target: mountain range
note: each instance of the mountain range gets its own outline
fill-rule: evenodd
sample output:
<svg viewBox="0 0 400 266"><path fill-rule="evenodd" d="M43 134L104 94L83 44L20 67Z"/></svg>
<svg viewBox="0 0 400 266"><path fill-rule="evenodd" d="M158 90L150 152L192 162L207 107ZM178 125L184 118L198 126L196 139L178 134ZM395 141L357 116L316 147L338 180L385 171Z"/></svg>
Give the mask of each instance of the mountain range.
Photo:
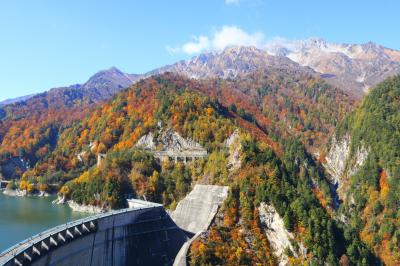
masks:
<svg viewBox="0 0 400 266"><path fill-rule="evenodd" d="M21 189L28 194L56 192L62 201L72 201L78 204L96 206L107 210L126 207L126 195L158 202L173 210L196 183L229 185L229 194L210 227L193 242L188 254L191 265L396 265L400 259L400 214L399 210L400 136L400 104L399 52L371 43L360 45L333 44L319 39L271 43L262 48L235 46L216 52L209 52L142 74L126 74L114 67L97 73L85 83L54 89L25 98L13 100L0 106L0 178L9 180L8 189ZM197 145L208 153L206 157L187 163L171 160L158 160L151 151L139 148L138 141L150 142L153 151L159 149L148 136L163 137L162 132ZM168 137L164 141L179 152L179 143Z"/></svg>
<svg viewBox="0 0 400 266"><path fill-rule="evenodd" d="M168 72L173 72L190 78L199 79L215 78L232 79L254 71L267 70L276 70L297 72L301 71L324 79L329 83L343 90L359 100L369 89L389 77L400 73L400 52L371 42L364 44L345 44L331 43L324 40L315 38L298 41L273 41L261 48L241 46L229 47L219 52L207 52L194 57L188 60L183 60L171 65L161 67L143 74L130 74L124 73L115 67L101 71L92 76L86 83L73 85L67 88L78 89L93 96L95 100L108 98L122 89L141 79L157 74ZM0 102L0 106L29 99L32 95Z"/></svg>
<svg viewBox="0 0 400 266"><path fill-rule="evenodd" d="M270 43L265 49L271 54L285 56L301 65L310 67L317 72L322 73L328 81L332 78L332 83L357 96L361 96L370 88L381 82L388 77L400 73L400 51L387 48L372 42L361 44L346 44L330 43L320 39L311 39L302 41L278 41Z"/></svg>

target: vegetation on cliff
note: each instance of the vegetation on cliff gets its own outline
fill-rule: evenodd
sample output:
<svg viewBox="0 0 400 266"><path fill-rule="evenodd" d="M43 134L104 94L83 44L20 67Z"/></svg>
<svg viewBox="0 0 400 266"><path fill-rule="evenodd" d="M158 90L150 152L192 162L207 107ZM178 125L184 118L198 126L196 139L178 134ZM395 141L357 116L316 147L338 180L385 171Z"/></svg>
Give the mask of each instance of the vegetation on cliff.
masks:
<svg viewBox="0 0 400 266"><path fill-rule="evenodd" d="M362 239L368 244L383 261L389 265L394 265L400 261L400 213L399 209L400 203L400 123L400 77L396 76L385 81L369 92L358 109L344 119L335 133L339 139L345 135L349 135L351 139L350 154L347 164L351 165L354 161L357 150L363 148L368 151L368 156L358 170L349 178L346 201L342 208L342 212L349 218L348 223L355 234L360 234Z"/></svg>
<svg viewBox="0 0 400 266"><path fill-rule="evenodd" d="M336 264L341 259L360 264L374 259L368 249L360 241L356 234L348 236L340 224L333 219L333 196L320 164L309 153L326 142L326 137L349 108L351 101L344 100L346 95L311 77L282 77L274 73L259 73L242 80L234 81L212 80L196 81L169 74L148 78L133 85L106 103L98 106L83 119L76 119L58 128L56 142L38 158L34 166L21 174L24 187L43 187L47 184L61 184L60 194L81 204L88 204L108 208L120 208L125 206L125 198L135 196L162 203L167 207L174 208L178 201L188 193L194 183L222 184L231 186L231 193L224 210L222 224L214 224L209 237L195 243L192 252L192 261L196 264L218 262L222 264L276 262L267 239L260 224L256 207L263 201L273 204L285 222L287 229L295 234L298 250L300 243L307 248L306 253L298 258L288 253L295 263L300 261L318 263L327 261ZM160 132L160 128L170 128L185 138L194 140L207 149L209 156L188 164L157 160L152 153L135 146L139 138L151 132L156 137ZM240 153L241 167L233 172L229 167L229 148L224 145L236 128L241 130ZM340 108L335 107L335 102L340 102Z"/></svg>
<svg viewBox="0 0 400 266"><path fill-rule="evenodd" d="M375 262L375 258L369 250L356 235L347 236L341 225L332 218L331 212L324 208L316 193L310 193L315 189L319 189L315 181L319 179L318 166L305 164L300 159L307 155L299 142L295 140L289 141L285 154L282 160L266 145L253 139L242 142L243 147L244 167L232 176L231 192L223 210L223 219L214 223L207 235L193 244L191 250L191 265L204 265L216 263L223 265L253 265L257 264L272 265L276 263L268 245L259 220L257 207L260 202L266 202L273 205L285 222L285 227L295 234L296 241L294 245L297 250L298 257L288 251L288 255L292 264L297 265L306 263L318 265L325 263L336 265L341 261L347 261L352 265L369 265ZM306 246L306 252L302 254L300 245ZM268 259L264 255L268 253Z"/></svg>

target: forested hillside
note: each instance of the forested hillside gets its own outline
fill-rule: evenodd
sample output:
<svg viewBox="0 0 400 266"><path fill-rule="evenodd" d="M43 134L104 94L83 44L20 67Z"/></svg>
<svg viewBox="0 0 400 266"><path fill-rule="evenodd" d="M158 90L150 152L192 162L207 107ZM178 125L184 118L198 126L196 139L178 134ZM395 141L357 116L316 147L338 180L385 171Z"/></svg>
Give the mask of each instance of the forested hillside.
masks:
<svg viewBox="0 0 400 266"><path fill-rule="evenodd" d="M28 100L3 107L0 111L0 140L1 144L0 149L0 172L7 178L19 178L27 168L31 167L50 153L56 146L59 132L72 123L72 122L83 118L90 113L90 109L95 105L96 99L91 100L90 98L78 89L55 89L55 90L35 96ZM19 163L13 163L12 159L18 162L24 161L26 165Z"/></svg>
<svg viewBox="0 0 400 266"><path fill-rule="evenodd" d="M285 251L291 265L300 265L304 264L317 265L327 264L332 265L371 265L379 263L370 251L360 240L358 236L344 226L333 219L334 214L326 207L326 202L320 200L317 193L309 193L318 189L314 182L320 177L317 164L297 163L295 162L312 162L307 159L307 154L301 144L295 140L288 140L285 145L286 149L284 156L280 159L271 149L252 139L242 140L244 167L232 175L231 191L223 209L223 216L215 222L208 233L192 245L191 252L191 265L198 265L216 264L225 265L276 265L276 261L273 256L268 256L271 251L261 225L258 207L261 202L272 204L283 218L286 229L295 234L293 251L289 248Z"/></svg>
<svg viewBox="0 0 400 266"><path fill-rule="evenodd" d="M277 71L266 70L264 71L254 72L236 80L212 80L202 82L208 86L200 86L198 90L217 99L235 113L249 121L257 122L257 126L273 138L295 136L299 138L307 147L310 151L315 152L324 145L338 123L356 104L348 95L319 79L300 71L285 70Z"/></svg>
<svg viewBox="0 0 400 266"><path fill-rule="evenodd" d="M348 219L347 223L382 259L388 265L396 265L400 260L400 196L399 192L400 188L400 90L400 77L397 76L389 79L374 88L364 100L359 108L344 119L336 131L336 139L342 139L349 136L350 140L349 155L344 163L347 168L351 168L358 157L362 159L357 168L348 174L343 176L346 198L341 210ZM363 157L357 156L361 150L365 151Z"/></svg>
<svg viewBox="0 0 400 266"><path fill-rule="evenodd" d="M127 87L140 77L136 75L131 75L123 73L114 67L94 74L85 84L77 84L67 87L54 88L44 93L29 96L11 100L12 104L4 104L0 106L0 174L8 179L16 178L20 178L24 171L32 167L39 161L43 159L55 148L59 134L66 128L71 126L72 122L85 118L91 112L92 108L110 98L118 92Z"/></svg>
<svg viewBox="0 0 400 266"><path fill-rule="evenodd" d="M400 1L282 1L260 0L152 1L0 1L0 265L146 265L154 266L400 266Z"/></svg>
<svg viewBox="0 0 400 266"><path fill-rule="evenodd" d="M258 208L261 203L272 204L285 222L285 228L294 235L294 253L288 251L286 255L294 264L307 262L314 263L329 262L336 265L340 260L360 265L375 261L374 256L353 231L349 231L342 223L335 220L335 195L326 179L321 163L309 153L315 151L327 141L327 137L344 114L351 109L351 101L341 92L310 76L281 76L276 73L258 72L237 81L215 79L200 81L184 78L170 73L149 78L136 83L106 103L98 105L83 101L63 101L64 105L77 111L77 116L67 118L60 113L52 123L57 123L57 137L37 159L36 164L21 174L21 181L15 183L22 189L47 191L52 184L60 184L59 196L80 204L88 204L108 209L125 207L125 197L138 197L162 203L169 208L174 209L178 201L186 195L194 184L199 183L227 185L231 188L229 199L218 215L222 218L213 225L209 234L193 245L191 256L193 265L218 261L222 264L233 264L276 263L279 259L274 255L259 218ZM152 153L135 146L139 139L150 132L156 136L168 128L185 138L194 140L207 150L208 156L188 164L156 159ZM235 146L226 144L236 134ZM4 121L8 121L11 113L8 109ZM47 107L47 102L38 101Z"/></svg>
<svg viewBox="0 0 400 266"><path fill-rule="evenodd" d="M298 136L311 151L317 151L320 146L324 144L336 124L352 107L353 102L344 93L331 87L322 81L301 72L278 73L274 70L254 73L236 81L215 79L201 81L188 84L192 89L216 99L235 116L243 118L241 123L249 129L255 135L266 138L264 133L268 132L269 143L278 149L277 136ZM0 153L2 158L3 175L8 178L19 178L28 166L21 163L21 159L32 168L39 161L45 158L55 147L60 128L64 129L69 127L73 121L81 119L90 113L88 107L95 106L105 98L89 90L78 88L66 88L64 89L55 89L47 93L39 95L27 101L4 107L0 114L2 126L0 128L0 139L2 143ZM11 159L18 162L10 165ZM188 78L181 82L189 83Z"/></svg>
<svg viewBox="0 0 400 266"><path fill-rule="evenodd" d="M287 229L296 236L295 242L307 248L302 256L288 256L295 262L328 262L337 263L342 257L352 262L373 261L373 257L367 248L363 246L357 236L345 234L346 230L333 219L333 200L328 183L325 179L321 165L308 153L303 143L288 133L274 136L273 132L280 132L284 127L277 126L260 112L256 104L246 102L246 94L233 87L234 83L219 82L221 87L214 87L216 94L206 95L219 81L199 82L168 74L147 79L137 83L94 111L89 117L64 130L60 135L55 150L23 175L24 182L35 184L60 182L65 184L60 191L61 195L78 203L95 205L107 208L117 208L125 206L125 197L135 196L162 203L166 206L173 209L178 201L187 194L195 183L221 184L231 186L230 197L222 213L223 223L214 225L209 238L194 246L192 253L193 263L207 263L216 260L222 263L255 263L264 261L277 262L258 219L257 206L262 202L273 204L284 219ZM209 156L187 164L156 160L150 152L134 147L139 138L148 133L158 134L160 127L172 129L184 137L195 140L208 150ZM233 169L230 164L232 150L226 146L226 141L237 128L240 132L239 168ZM224 98L222 93L232 85L232 97L237 97L237 106L233 107L230 98ZM99 154L106 154L99 164L97 158ZM204 249L208 252L197 251L196 247ZM223 243L232 243L225 248ZM305 92L313 89L305 87Z"/></svg>

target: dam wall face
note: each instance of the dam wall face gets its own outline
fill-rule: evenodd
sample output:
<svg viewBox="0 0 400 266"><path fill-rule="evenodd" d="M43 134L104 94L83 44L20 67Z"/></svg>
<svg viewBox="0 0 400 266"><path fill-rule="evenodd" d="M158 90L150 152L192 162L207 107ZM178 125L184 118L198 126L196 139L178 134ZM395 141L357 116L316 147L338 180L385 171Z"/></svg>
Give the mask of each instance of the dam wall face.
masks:
<svg viewBox="0 0 400 266"><path fill-rule="evenodd" d="M68 223L48 230L21 242L0 254L0 265L12 266L16 265L53 266L98 266L153 265L187 265L187 256L191 243L199 236L208 229L218 211L219 207L228 195L228 187L205 185L196 185L192 191L182 200L178 204L176 209L169 215L160 204L134 199L128 199L128 205L132 208L107 212Z"/></svg>
<svg viewBox="0 0 400 266"><path fill-rule="evenodd" d="M182 246L192 235L179 228L169 216L160 204L155 206L137 209L128 209L99 215L76 221L68 225L51 229L7 251L9 255L3 254L3 262L0 258L0 265L80 265L84 266L119 265L172 265L177 254Z"/></svg>

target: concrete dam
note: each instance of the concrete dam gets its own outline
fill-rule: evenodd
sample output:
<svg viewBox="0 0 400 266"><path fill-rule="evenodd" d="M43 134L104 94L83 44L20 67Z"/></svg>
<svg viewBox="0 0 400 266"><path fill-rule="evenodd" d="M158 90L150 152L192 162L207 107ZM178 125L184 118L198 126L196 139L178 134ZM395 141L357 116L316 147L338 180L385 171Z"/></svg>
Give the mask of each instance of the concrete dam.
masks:
<svg viewBox="0 0 400 266"><path fill-rule="evenodd" d="M180 213L179 205L171 216L182 217L184 221L180 227L170 216L162 205L139 200L130 200L129 204L131 208L104 213L68 223L48 230L21 242L0 254L0 265L14 266L29 265L59 265L63 266L78 265L86 266L127 265L172 265L178 261L180 265L186 265L186 255L190 244L197 232L188 231L185 227L203 230L208 227L220 204L227 193L221 193L217 186L204 186L196 185L194 189L187 197L191 197L190 201L183 200L185 208L181 208L186 214ZM201 207L202 198L208 199L207 203ZM193 199L193 195L201 196L197 201ZM197 206L189 207L195 201ZM214 196L217 190L220 196ZM200 215L206 218L199 220ZM227 187L219 187L226 191Z"/></svg>

